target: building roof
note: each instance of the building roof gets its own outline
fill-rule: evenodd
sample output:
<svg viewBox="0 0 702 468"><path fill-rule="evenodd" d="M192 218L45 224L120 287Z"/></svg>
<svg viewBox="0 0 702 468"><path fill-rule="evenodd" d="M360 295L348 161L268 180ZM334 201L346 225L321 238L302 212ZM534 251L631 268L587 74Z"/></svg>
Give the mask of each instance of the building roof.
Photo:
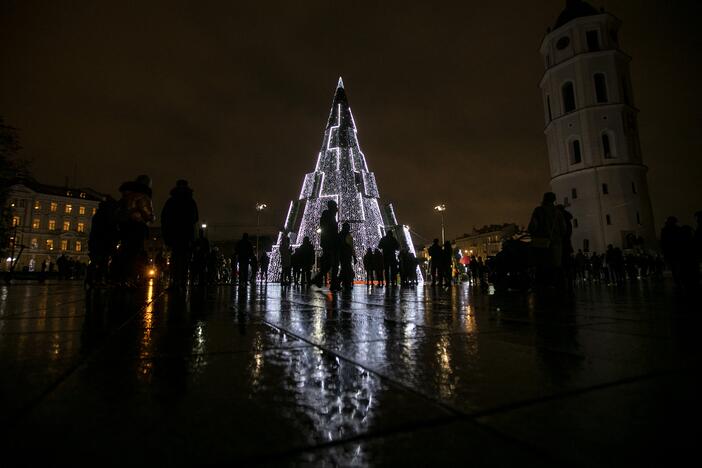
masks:
<svg viewBox="0 0 702 468"><path fill-rule="evenodd" d="M9 185L23 185L38 193L85 200L98 201L102 201L106 196L90 188L63 187L44 184L32 179L24 178L11 181Z"/></svg>
<svg viewBox="0 0 702 468"><path fill-rule="evenodd" d="M591 5L581 0L567 0L565 8L558 17L554 26L554 30L577 18L600 14L601 12Z"/></svg>

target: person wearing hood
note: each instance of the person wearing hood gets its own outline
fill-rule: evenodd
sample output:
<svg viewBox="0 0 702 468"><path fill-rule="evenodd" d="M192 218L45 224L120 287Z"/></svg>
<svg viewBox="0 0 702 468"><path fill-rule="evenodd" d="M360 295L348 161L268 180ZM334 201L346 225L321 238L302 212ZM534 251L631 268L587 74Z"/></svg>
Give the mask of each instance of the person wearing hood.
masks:
<svg viewBox="0 0 702 468"><path fill-rule="evenodd" d="M196 225L199 217L198 208L193 196L193 191L189 186L187 181L182 179L177 181L170 193L170 197L166 202L161 214L161 226L164 243L171 251L172 270L171 283L171 288L182 288L186 286L193 247L195 239Z"/></svg>
<svg viewBox="0 0 702 468"><path fill-rule="evenodd" d="M144 256L144 242L148 235L148 226L154 219L152 200L151 178L146 175L140 175L133 181L124 182L119 189L121 196L116 214L119 231L119 238L120 242L117 279L122 285L135 286L139 275L139 259Z"/></svg>

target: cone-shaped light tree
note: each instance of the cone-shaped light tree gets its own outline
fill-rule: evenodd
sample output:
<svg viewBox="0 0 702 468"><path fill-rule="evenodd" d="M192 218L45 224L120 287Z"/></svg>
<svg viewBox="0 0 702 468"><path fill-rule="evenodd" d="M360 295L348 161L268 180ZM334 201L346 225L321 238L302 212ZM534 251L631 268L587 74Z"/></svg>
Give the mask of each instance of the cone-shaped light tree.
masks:
<svg viewBox="0 0 702 468"><path fill-rule="evenodd" d="M350 223L356 254L359 261L356 267L357 277L362 274L362 257L368 247L375 248L387 230L393 230L402 248L408 248L414 255L414 249L409 231L406 227L398 224L392 205L388 204L381 209L379 193L374 174L370 172L364 155L359 146L356 127L341 77L337 87L314 171L305 175L298 200L290 203L283 230L279 233L277 241L273 247L269 269L269 277L276 282L280 275L280 261L279 248L282 235L289 235L293 249L303 242L304 237L308 237L315 247L319 250L319 219L329 200L335 200L339 206L338 218L339 224L346 222Z"/></svg>

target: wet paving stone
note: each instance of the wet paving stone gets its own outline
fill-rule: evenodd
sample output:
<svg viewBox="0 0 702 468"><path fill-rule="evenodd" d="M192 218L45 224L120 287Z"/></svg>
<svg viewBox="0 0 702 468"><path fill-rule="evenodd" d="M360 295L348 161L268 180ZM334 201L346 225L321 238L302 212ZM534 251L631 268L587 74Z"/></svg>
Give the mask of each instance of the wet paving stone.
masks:
<svg viewBox="0 0 702 468"><path fill-rule="evenodd" d="M691 438L678 428L695 403L701 352L696 343L700 319L664 285L644 284L615 289L602 285L581 289L573 301L539 300L530 295L489 295L467 285L446 289L357 287L339 294L271 284L242 289L223 287L195 290L187 295L160 291L156 286L130 291L111 289L84 292L81 283L3 286L0 295L0 415L9 459L26 466L62 463L86 463L99 459L102 465L119 466L152 463L162 465L225 464L307 466L346 466L454 464L549 466L620 466L628 460L656 460L669 448L684 452ZM676 426L663 435L661 427Z"/></svg>

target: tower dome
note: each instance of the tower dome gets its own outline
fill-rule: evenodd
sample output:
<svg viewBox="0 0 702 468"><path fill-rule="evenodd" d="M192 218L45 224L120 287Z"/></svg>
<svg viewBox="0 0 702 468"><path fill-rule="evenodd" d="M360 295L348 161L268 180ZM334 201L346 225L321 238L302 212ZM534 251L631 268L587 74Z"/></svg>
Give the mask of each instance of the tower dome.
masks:
<svg viewBox="0 0 702 468"><path fill-rule="evenodd" d="M554 30L577 18L599 14L596 8L581 0L566 0L566 6L557 19L554 25Z"/></svg>

